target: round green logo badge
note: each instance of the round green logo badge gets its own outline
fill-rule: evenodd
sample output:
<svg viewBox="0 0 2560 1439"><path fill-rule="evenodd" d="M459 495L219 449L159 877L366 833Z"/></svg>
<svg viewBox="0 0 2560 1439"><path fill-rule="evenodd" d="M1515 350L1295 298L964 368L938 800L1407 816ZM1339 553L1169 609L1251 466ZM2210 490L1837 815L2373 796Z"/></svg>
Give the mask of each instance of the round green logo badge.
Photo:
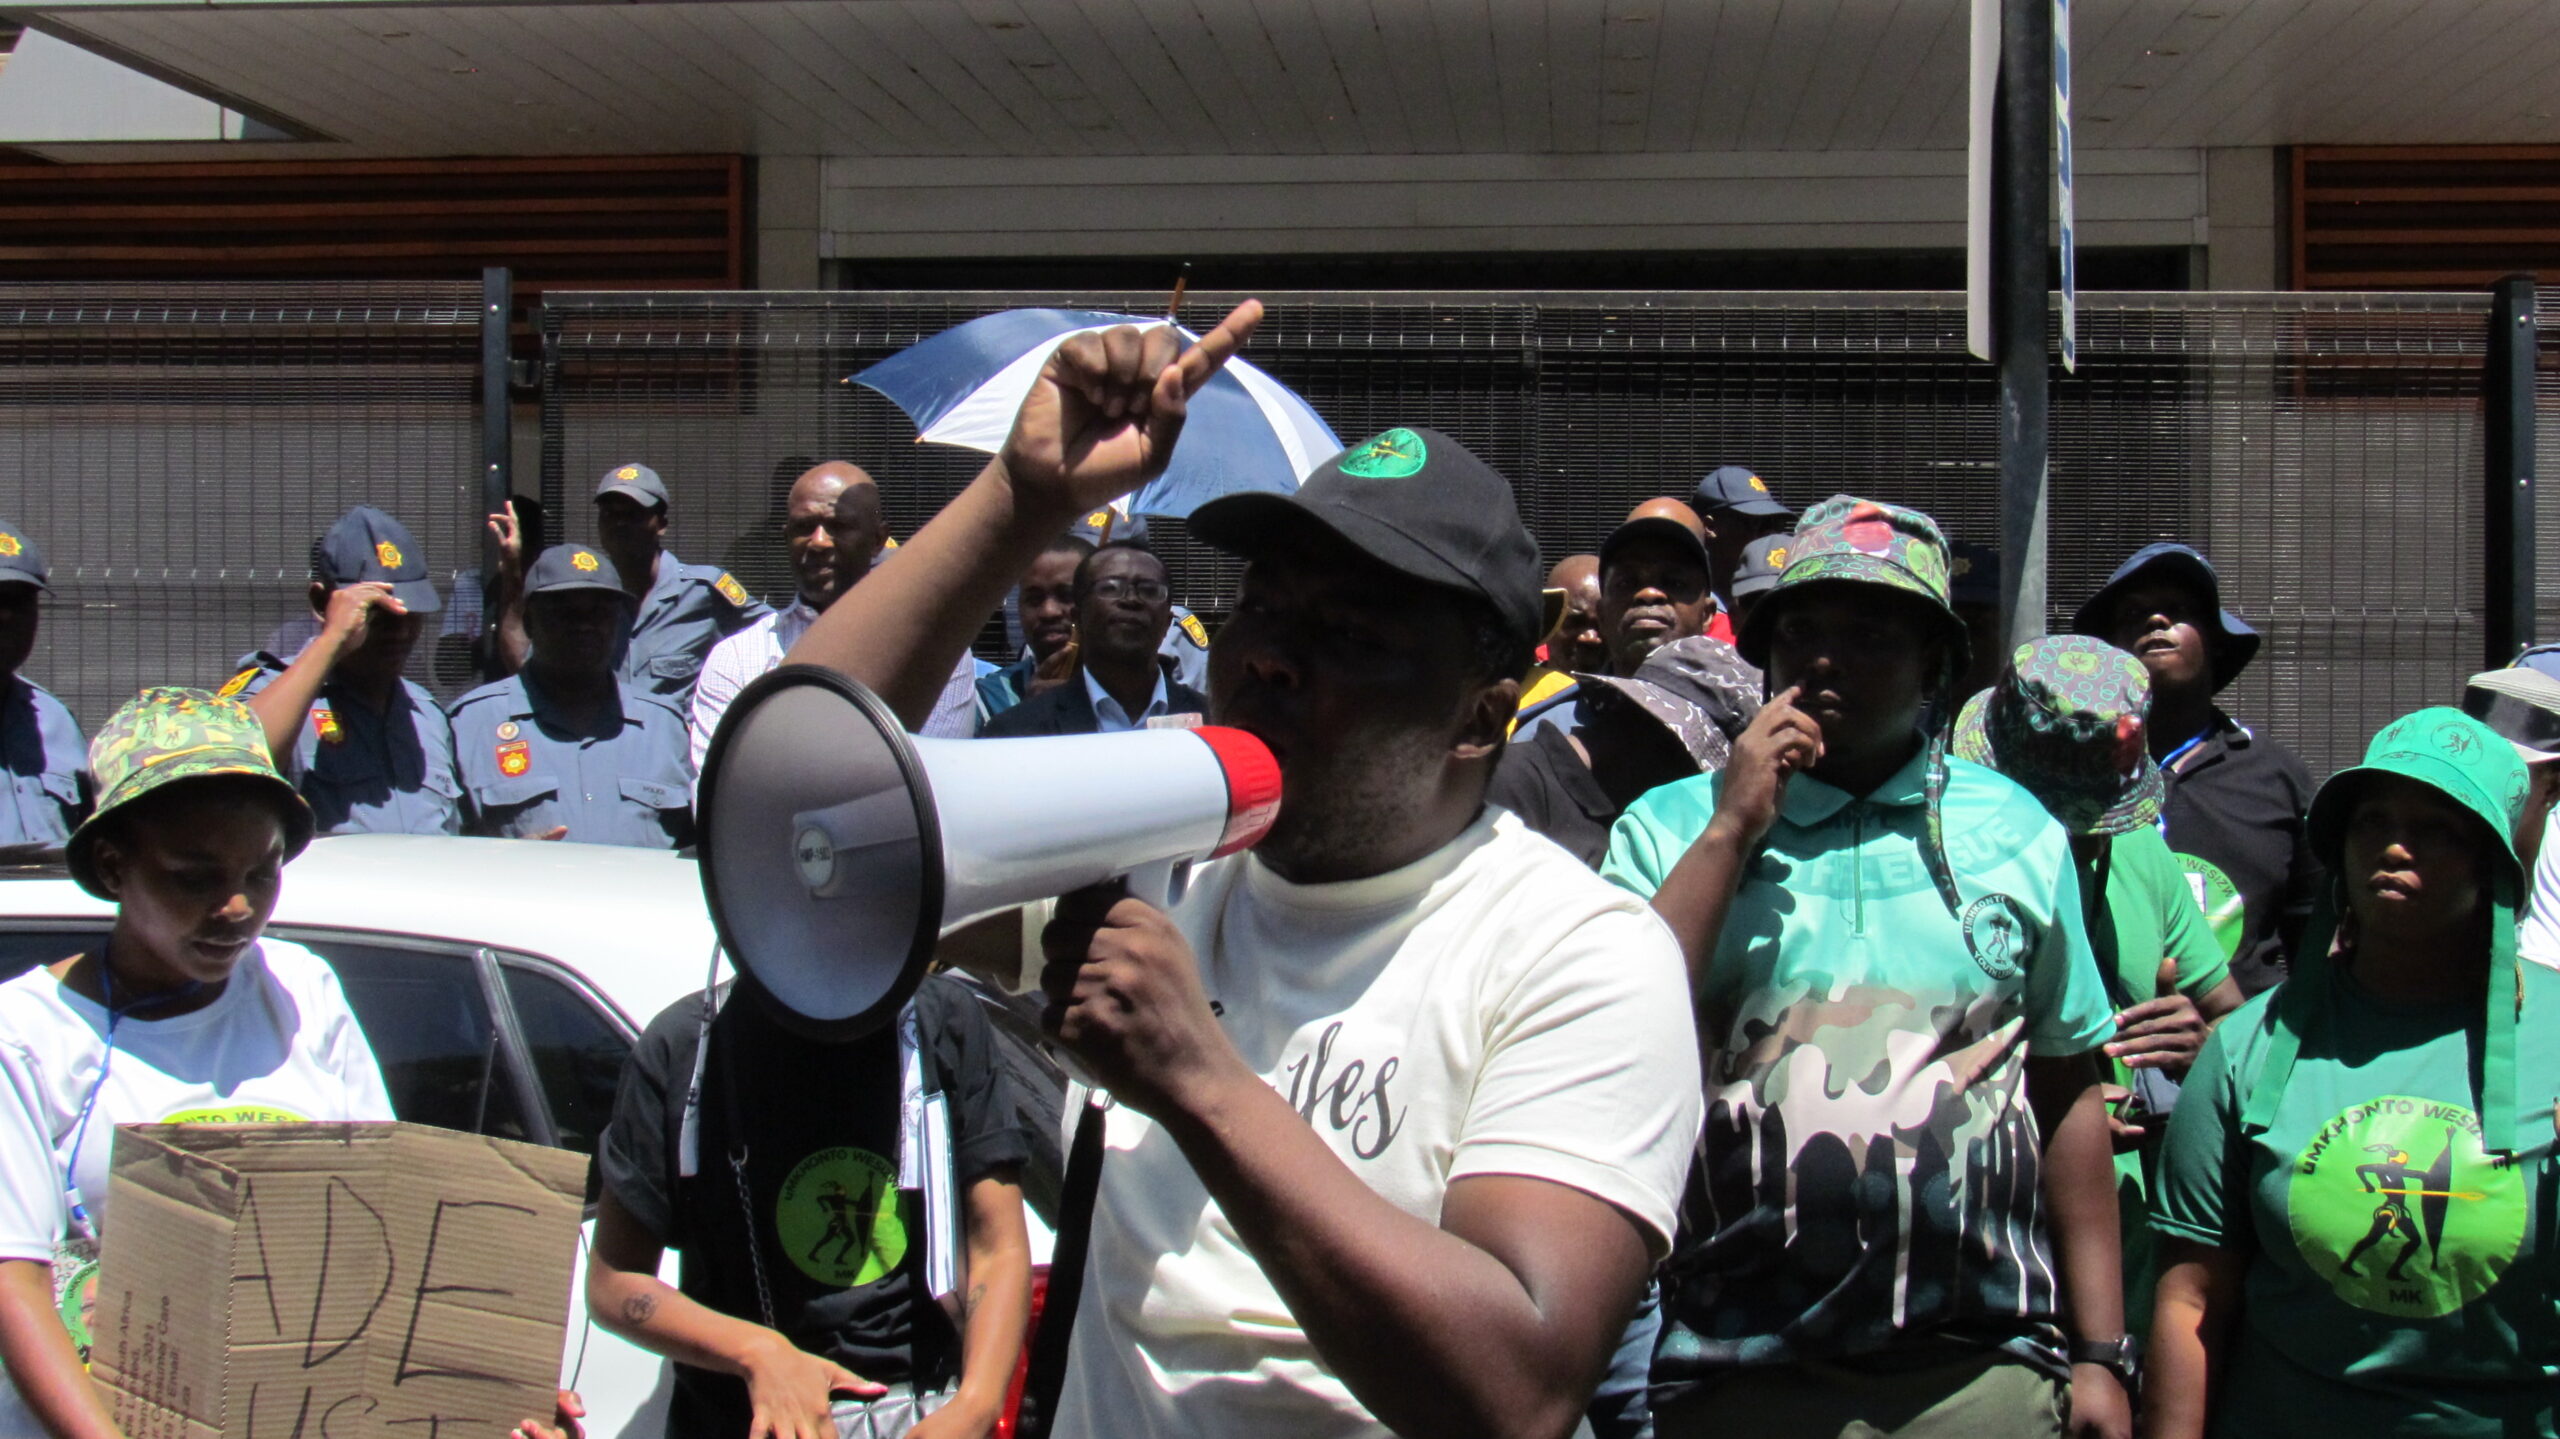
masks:
<svg viewBox="0 0 2560 1439"><path fill-rule="evenodd" d="M876 1282L902 1261L908 1246L908 1226L902 1213L895 1169L889 1162L861 1148L839 1147L818 1151L800 1162L785 1180L776 1202L776 1226L783 1248L797 1267L821 1284L849 1288Z"/></svg>
<svg viewBox="0 0 2560 1439"><path fill-rule="evenodd" d="M1963 938L1973 959L1990 978L2000 982L2015 978L2022 970L2031 945L2031 923L2016 900L2004 894L1990 894L1971 902L1963 912L1961 923Z"/></svg>
<svg viewBox="0 0 2560 1439"><path fill-rule="evenodd" d="M175 1124L279 1124L308 1122L306 1116L271 1106L243 1104L186 1110L164 1116L161 1122Z"/></svg>
<svg viewBox="0 0 2560 1439"><path fill-rule="evenodd" d="M2191 891L2206 920L2208 929L2221 947L2226 958L2235 958L2244 933L2245 915L2244 903L2235 885L2217 866L2197 857L2181 853L2172 856L2186 875Z"/></svg>
<svg viewBox="0 0 2560 1439"><path fill-rule="evenodd" d="M1422 469L1427 459L1427 448L1421 436L1407 428L1394 428L1377 435L1348 451L1339 464L1344 473L1358 477L1387 479L1408 477Z"/></svg>
<svg viewBox="0 0 2560 1439"><path fill-rule="evenodd" d="M2292 1168L2286 1208L2294 1243L2309 1268L2329 1283L2341 1299L2359 1308L2400 1318L2427 1318L2453 1313L2489 1291L2518 1255L2527 1217L2526 1190L2518 1170L2493 1168L2481 1143L2478 1116L2459 1105L2412 1097L2390 1096L2351 1106L2323 1125L2304 1147Z"/></svg>

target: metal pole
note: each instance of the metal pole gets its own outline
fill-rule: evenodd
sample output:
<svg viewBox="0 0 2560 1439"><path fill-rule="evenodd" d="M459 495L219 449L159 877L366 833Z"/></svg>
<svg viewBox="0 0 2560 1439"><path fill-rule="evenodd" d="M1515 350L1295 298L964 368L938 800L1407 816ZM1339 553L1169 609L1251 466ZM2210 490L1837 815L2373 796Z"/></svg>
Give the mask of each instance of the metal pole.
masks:
<svg viewBox="0 0 2560 1439"><path fill-rule="evenodd" d="M504 267L484 268L480 335L481 475L483 513L498 513L511 495L512 406L510 380L511 366L512 272ZM483 526L481 572L484 585L497 571L496 543Z"/></svg>
<svg viewBox="0 0 2560 1439"><path fill-rule="evenodd" d="M2052 0L2002 0L2001 64L1994 104L1992 214L1992 316L1998 344L2002 631L2012 647L2046 632L2045 549L2049 427L2048 310L2047 270L2051 231L2054 31Z"/></svg>
<svg viewBox="0 0 2560 1439"><path fill-rule="evenodd" d="M2486 665L2506 666L2523 646L2537 640L2534 505L2536 424L2535 391L2537 353L2536 282L2531 275L2513 275L2494 286L2484 381L2484 429L2487 465L2484 535L2486 543Z"/></svg>

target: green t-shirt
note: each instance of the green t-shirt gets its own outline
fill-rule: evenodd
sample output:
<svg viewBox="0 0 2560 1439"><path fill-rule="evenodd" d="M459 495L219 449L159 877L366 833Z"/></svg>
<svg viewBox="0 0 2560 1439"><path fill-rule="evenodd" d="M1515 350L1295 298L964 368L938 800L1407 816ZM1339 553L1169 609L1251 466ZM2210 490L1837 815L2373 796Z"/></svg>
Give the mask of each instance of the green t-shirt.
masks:
<svg viewBox="0 0 2560 1439"><path fill-rule="evenodd" d="M2039 1190L2042 1142L2022 1088L2025 1059L2083 1054L2110 1034L2113 1016L2085 939L2078 887L2064 834L2027 792L1986 768L1950 760L1943 826L1962 911L1951 914L1924 865L1923 763L1919 757L1862 800L1806 775L1790 781L1779 819L1747 871L1721 934L1699 1008L1708 1113L1671 1263L1656 1384L1682 1385L1732 1366L1873 1354L1912 1336L1938 1335L2007 1348L2040 1365L2059 1367L2058 1294ZM1713 816L1721 775L1705 775L1650 791L1618 820L1602 873L1648 897Z"/></svg>
<svg viewBox="0 0 2560 1439"><path fill-rule="evenodd" d="M2208 927L2185 872L2156 830L2147 826L2113 837L2108 847L2103 908L2108 924L2090 927L2088 938L2103 973L2113 974L2122 1003L2128 1006L2158 997L2157 972L2163 957L2176 960L2176 992L2199 1000L2229 975L2230 956ZM2084 882L2091 866L2082 866Z"/></svg>
<svg viewBox="0 0 2560 1439"><path fill-rule="evenodd" d="M2273 992L2259 996L2221 1023L2192 1071L2171 1125L2154 1198L2153 1225L2163 1235L2232 1250L2246 1257L2245 1301L2210 1418L2216 1435L2299 1433L2488 1436L2552 1435L2560 1377L2560 1270L2550 1234L2560 1163L2544 1152L2560 1087L2560 972L2526 962L2517 1054L2519 1138L2528 1162L2496 1169L2482 1149L2472 1073L2484 1023L2478 1006L2382 1004L2342 976L2328 981L2327 1004L2308 1030L2270 1130L2244 1134L2239 1119L2267 1048Z"/></svg>

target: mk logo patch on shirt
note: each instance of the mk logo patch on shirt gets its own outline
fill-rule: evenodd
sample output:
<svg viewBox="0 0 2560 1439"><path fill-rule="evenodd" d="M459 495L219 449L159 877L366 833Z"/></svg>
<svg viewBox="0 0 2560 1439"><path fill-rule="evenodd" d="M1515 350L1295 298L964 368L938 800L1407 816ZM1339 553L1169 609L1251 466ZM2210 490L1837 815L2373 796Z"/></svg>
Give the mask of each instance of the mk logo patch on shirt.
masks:
<svg viewBox="0 0 2560 1439"><path fill-rule="evenodd" d="M2415 1097L2389 1096L2352 1106L2321 1127L2296 1160L2287 1193L2287 1215L2296 1247L2310 1269L2328 1282L2341 1300L2360 1309L2403 1318L2426 1318L2452 1313L2484 1295L2505 1273L2520 1252L2527 1216L2524 1169L2493 1167L2482 1145L2478 1117L2462 1106Z"/></svg>
<svg viewBox="0 0 2560 1439"><path fill-rule="evenodd" d="M496 747L495 755L499 770L508 777L521 777L530 770L530 741L517 740L500 744Z"/></svg>

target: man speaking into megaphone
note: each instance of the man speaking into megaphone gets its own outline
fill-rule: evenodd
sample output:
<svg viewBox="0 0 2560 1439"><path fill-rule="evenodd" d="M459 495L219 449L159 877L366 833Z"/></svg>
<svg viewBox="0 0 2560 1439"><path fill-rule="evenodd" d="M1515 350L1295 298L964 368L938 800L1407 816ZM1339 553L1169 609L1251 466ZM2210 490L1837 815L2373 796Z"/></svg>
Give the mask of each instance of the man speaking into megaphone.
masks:
<svg viewBox="0 0 2560 1439"><path fill-rule="evenodd" d="M1483 800L1540 620L1536 553L1502 477L1446 436L1416 428L1387 430L1321 465L1295 496L1230 496L1195 513L1192 533L1249 561L1241 596L1210 652L1210 717L1267 743L1283 769L1281 814L1258 848L1201 865L1168 913L1111 890L1064 896L1044 936L1052 1030L1115 1099L1054 1435L1562 1435L1572 1432L1670 1231L1701 1114L1698 1064L1678 948L1651 913ZM1049 359L999 457L886 567L822 616L788 658L845 671L915 723L1006 584L1073 519L1164 471L1189 402L1253 331L1262 309L1249 300L1190 348L1167 327L1074 336Z"/></svg>

